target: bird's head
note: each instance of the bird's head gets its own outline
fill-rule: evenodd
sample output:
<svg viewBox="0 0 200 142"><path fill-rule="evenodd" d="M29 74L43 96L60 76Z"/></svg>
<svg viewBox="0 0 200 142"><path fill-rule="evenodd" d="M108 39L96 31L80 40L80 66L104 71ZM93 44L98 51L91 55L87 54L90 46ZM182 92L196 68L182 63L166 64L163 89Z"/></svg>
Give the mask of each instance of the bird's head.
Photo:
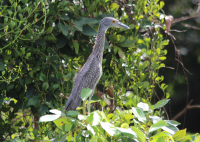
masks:
<svg viewBox="0 0 200 142"><path fill-rule="evenodd" d="M111 17L106 17L102 19L100 23L100 25L104 27L104 28L108 28L112 27L121 28L130 29L128 26L120 22L116 19Z"/></svg>

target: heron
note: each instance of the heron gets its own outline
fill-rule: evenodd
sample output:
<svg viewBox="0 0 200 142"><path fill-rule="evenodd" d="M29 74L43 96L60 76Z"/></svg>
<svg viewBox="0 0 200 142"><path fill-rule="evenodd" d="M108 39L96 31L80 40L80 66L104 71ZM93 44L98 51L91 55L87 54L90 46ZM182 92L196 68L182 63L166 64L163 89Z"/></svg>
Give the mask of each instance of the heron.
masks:
<svg viewBox="0 0 200 142"><path fill-rule="evenodd" d="M90 88L92 91L91 95L89 97L89 101L88 101L89 103L91 99L93 95L95 88L101 77L102 73L102 64L103 54L104 50L105 36L107 29L112 27L117 28L131 29L128 26L120 22L116 19L111 17L104 17L100 22L98 30L98 34L97 34L95 43L93 47L93 51L92 52L85 63L77 74L77 75L75 79L71 93L65 106L65 110L76 110L76 108L80 106L81 102L81 93L82 89L86 88ZM90 102L89 104L88 102L87 107L88 113L90 113Z"/></svg>

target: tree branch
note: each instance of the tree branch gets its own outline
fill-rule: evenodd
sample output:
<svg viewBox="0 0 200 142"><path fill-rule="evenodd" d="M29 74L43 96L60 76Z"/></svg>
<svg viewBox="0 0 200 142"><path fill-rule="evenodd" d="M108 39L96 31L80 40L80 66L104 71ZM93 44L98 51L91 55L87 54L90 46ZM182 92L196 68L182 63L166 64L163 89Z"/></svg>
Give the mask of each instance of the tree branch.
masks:
<svg viewBox="0 0 200 142"><path fill-rule="evenodd" d="M186 107L187 108L185 108L180 112L173 118L172 119L172 120L176 120L185 113L185 111L192 109L199 108L200 110L200 105L195 105L191 106L190 104L194 101L192 100L191 100Z"/></svg>

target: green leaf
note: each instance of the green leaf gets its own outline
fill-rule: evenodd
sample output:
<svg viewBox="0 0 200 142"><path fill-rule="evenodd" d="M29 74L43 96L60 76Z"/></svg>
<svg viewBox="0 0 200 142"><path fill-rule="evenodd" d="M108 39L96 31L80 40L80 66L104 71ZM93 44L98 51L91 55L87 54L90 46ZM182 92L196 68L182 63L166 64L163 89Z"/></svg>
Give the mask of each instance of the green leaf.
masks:
<svg viewBox="0 0 200 142"><path fill-rule="evenodd" d="M111 11L116 10L117 11L119 7L120 6L116 3L112 3L111 6Z"/></svg>
<svg viewBox="0 0 200 142"><path fill-rule="evenodd" d="M129 120L134 118L134 115L130 114L125 114L124 117L126 120Z"/></svg>
<svg viewBox="0 0 200 142"><path fill-rule="evenodd" d="M39 115L44 115L44 113L48 112L48 106L46 104L42 104L42 106L41 104L38 110L38 112L41 114Z"/></svg>
<svg viewBox="0 0 200 142"><path fill-rule="evenodd" d="M82 17L80 17L75 21L72 23L75 25L81 25L85 24L85 22L86 18Z"/></svg>
<svg viewBox="0 0 200 142"><path fill-rule="evenodd" d="M164 7L165 3L162 1L160 1L160 7L158 8L162 9Z"/></svg>
<svg viewBox="0 0 200 142"><path fill-rule="evenodd" d="M25 84L30 84L32 82L32 78L30 76L26 76L25 79Z"/></svg>
<svg viewBox="0 0 200 142"><path fill-rule="evenodd" d="M51 42L56 43L57 39L55 36L51 35L48 35L44 37L44 40L47 41Z"/></svg>
<svg viewBox="0 0 200 142"><path fill-rule="evenodd" d="M88 26L84 26L82 31L80 32L83 34L88 36L92 36L97 35L97 33L92 27Z"/></svg>
<svg viewBox="0 0 200 142"><path fill-rule="evenodd" d="M64 20L69 20L70 19L69 16L65 13L61 15L61 19Z"/></svg>
<svg viewBox="0 0 200 142"><path fill-rule="evenodd" d="M85 0L85 2L84 2L86 6L89 6L90 4L90 0Z"/></svg>
<svg viewBox="0 0 200 142"><path fill-rule="evenodd" d="M118 45L122 47L132 47L134 45L135 41L136 40L132 40L126 39L125 41L119 44Z"/></svg>
<svg viewBox="0 0 200 142"><path fill-rule="evenodd" d="M85 20L85 24L91 25L92 24L98 23L98 21L92 18L87 19Z"/></svg>
<svg viewBox="0 0 200 142"><path fill-rule="evenodd" d="M52 88L54 90L58 88L59 86L59 84L54 84Z"/></svg>
<svg viewBox="0 0 200 142"><path fill-rule="evenodd" d="M122 134L129 137L130 138L137 137L137 135L133 130L129 128L129 129L120 128L116 127Z"/></svg>
<svg viewBox="0 0 200 142"><path fill-rule="evenodd" d="M50 3L49 8L49 14L54 15L54 16L57 15L57 10L58 12L57 8L57 4L55 3Z"/></svg>
<svg viewBox="0 0 200 142"><path fill-rule="evenodd" d="M143 84L143 88L147 88L149 86L149 82L147 81L142 82Z"/></svg>
<svg viewBox="0 0 200 142"><path fill-rule="evenodd" d="M65 46L67 42L68 41L66 37L62 35L60 35L57 37L58 39L56 43L56 47L57 49L61 48Z"/></svg>
<svg viewBox="0 0 200 142"><path fill-rule="evenodd" d="M162 100L157 102L153 107L153 109L156 109L162 107L168 103L169 101L169 99L165 100Z"/></svg>
<svg viewBox="0 0 200 142"><path fill-rule="evenodd" d="M84 23L85 25L85 19L87 19L83 17L79 17L74 23L73 21L74 26L78 31L82 31L83 25Z"/></svg>
<svg viewBox="0 0 200 142"><path fill-rule="evenodd" d="M152 68L156 70L157 69L159 69L159 64L155 63L152 65Z"/></svg>
<svg viewBox="0 0 200 142"><path fill-rule="evenodd" d="M28 101L28 106L31 105L36 105L40 103L40 99L37 97L32 97L34 98L30 98Z"/></svg>
<svg viewBox="0 0 200 142"><path fill-rule="evenodd" d="M76 116L80 114L78 111L69 111L68 110L67 115L72 116Z"/></svg>
<svg viewBox="0 0 200 142"><path fill-rule="evenodd" d="M63 76L62 72L58 71L56 74L56 78L58 79L62 79L63 77Z"/></svg>
<svg viewBox="0 0 200 142"><path fill-rule="evenodd" d="M119 55L124 61L125 62L127 63L127 59L125 54L119 47L118 49L118 53Z"/></svg>
<svg viewBox="0 0 200 142"><path fill-rule="evenodd" d="M114 127L115 126L107 122L100 122L101 125L104 130L108 133L109 133L109 135L113 136L117 133L117 129Z"/></svg>
<svg viewBox="0 0 200 142"><path fill-rule="evenodd" d="M151 121L151 122L155 124L156 122L157 124L157 122L162 120L163 119L157 116L149 116L149 118Z"/></svg>
<svg viewBox="0 0 200 142"><path fill-rule="evenodd" d="M68 28L66 27L64 27L66 26L61 23L60 24L59 22L58 27L65 36L67 36L69 32L68 33Z"/></svg>
<svg viewBox="0 0 200 142"><path fill-rule="evenodd" d="M0 71L2 71L6 68L5 64L1 58L0 60Z"/></svg>
<svg viewBox="0 0 200 142"><path fill-rule="evenodd" d="M67 121L67 118L60 118L58 119L53 121L59 129L63 130L65 132L70 131L73 125L73 124Z"/></svg>
<svg viewBox="0 0 200 142"><path fill-rule="evenodd" d="M6 16L4 19L4 24L7 24L8 20L8 18Z"/></svg>
<svg viewBox="0 0 200 142"><path fill-rule="evenodd" d="M11 83L7 85L7 90L10 90L14 88L14 83Z"/></svg>
<svg viewBox="0 0 200 142"><path fill-rule="evenodd" d="M79 50L79 45L77 40L71 40L73 41L73 45L75 49L76 54L78 54Z"/></svg>
<svg viewBox="0 0 200 142"><path fill-rule="evenodd" d="M75 28L79 31L83 31L83 25L74 25Z"/></svg>
<svg viewBox="0 0 200 142"><path fill-rule="evenodd" d="M15 25L15 22L12 21L10 24L11 29L13 29Z"/></svg>
<svg viewBox="0 0 200 142"><path fill-rule="evenodd" d="M29 100L32 96L37 95L37 92L35 91L36 89L33 84L29 84L27 87L27 88L26 96ZM22 82L21 84L23 84L23 82L24 81L19 81ZM24 85L22 85L22 86L23 86Z"/></svg>
<svg viewBox="0 0 200 142"><path fill-rule="evenodd" d="M149 130L149 132L152 132L157 130L164 126L168 126L168 125L164 120L160 120L162 121L159 121L151 126Z"/></svg>
<svg viewBox="0 0 200 142"><path fill-rule="evenodd" d="M70 73L66 73L68 74L64 76L64 79L69 79L71 76L71 72L68 72Z"/></svg>
<svg viewBox="0 0 200 142"><path fill-rule="evenodd" d="M44 82L42 86L42 89L46 91L49 87L49 86L48 82Z"/></svg>
<svg viewBox="0 0 200 142"><path fill-rule="evenodd" d="M169 125L167 126L162 127L162 129L168 132L173 135L179 130L177 127L169 123L167 123ZM166 122L166 120L164 121Z"/></svg>
<svg viewBox="0 0 200 142"><path fill-rule="evenodd" d="M122 123L121 125L121 129L122 128L128 129L129 128L129 124L127 123ZM124 118L125 118L125 117L124 116ZM127 119L126 118L126 120L127 120Z"/></svg>
<svg viewBox="0 0 200 142"><path fill-rule="evenodd" d="M165 60L167 58L165 57L159 57L160 60Z"/></svg>
<svg viewBox="0 0 200 142"><path fill-rule="evenodd" d="M169 44L169 40L165 40L161 42L163 46L164 45L168 45Z"/></svg>
<svg viewBox="0 0 200 142"><path fill-rule="evenodd" d="M146 138L143 132L137 128L133 126L133 127L130 128L137 134L137 138L135 139L138 139L139 142L145 142L146 140Z"/></svg>
<svg viewBox="0 0 200 142"><path fill-rule="evenodd" d="M39 80L44 81L48 80L47 79L47 78L41 71L39 78Z"/></svg>
<svg viewBox="0 0 200 142"><path fill-rule="evenodd" d="M138 118L138 120L144 123L146 122L146 117L144 113L141 109L133 107L132 106L132 111L134 114L134 116Z"/></svg>
<svg viewBox="0 0 200 142"><path fill-rule="evenodd" d="M168 123L169 124L173 124L171 125L177 126L181 124L181 123L178 122L173 120L166 120L164 121Z"/></svg>
<svg viewBox="0 0 200 142"><path fill-rule="evenodd" d="M91 95L92 91L90 88L83 88L81 92L81 99L84 101Z"/></svg>

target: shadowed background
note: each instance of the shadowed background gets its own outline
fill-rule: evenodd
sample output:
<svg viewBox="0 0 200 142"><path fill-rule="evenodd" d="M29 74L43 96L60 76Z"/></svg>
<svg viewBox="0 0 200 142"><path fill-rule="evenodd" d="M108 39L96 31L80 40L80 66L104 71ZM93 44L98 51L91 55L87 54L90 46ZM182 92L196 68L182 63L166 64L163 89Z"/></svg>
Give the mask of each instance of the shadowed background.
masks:
<svg viewBox="0 0 200 142"><path fill-rule="evenodd" d="M174 29L182 31L187 30L186 32L173 32L175 31L169 32L176 38L175 43L177 48L180 52L184 65L187 70L193 74L191 75L186 72L189 84L189 91L188 102L192 101L191 106L196 105L200 105L200 81L199 83L200 78L200 17L196 17L198 18L194 18L176 23L176 24L171 27L171 30ZM160 74L164 75L165 78L163 82L169 85L167 91L169 93L171 89L171 97L170 110L168 106L167 108L170 119L174 117L181 111L186 107L187 95L187 84L183 70L181 65L179 64L177 76L173 86L173 81L174 81L175 77L177 68L177 61L174 59L178 57L175 53L175 49L173 44L170 39L170 44L165 47L168 51L167 58L165 62L165 66L176 68L174 69L164 68L160 69ZM198 11L198 6L199 0L193 0L189 1L187 0L164 0L165 4L164 9L166 15L172 15L175 19L187 16L192 16L200 13ZM199 124L200 116L200 109L196 108L187 110L185 121L185 125L184 126L189 132L194 133L200 132L200 122ZM176 120L182 124L178 127L181 129L183 128L184 118L184 114ZM162 92L158 90L158 94L161 99L162 96ZM190 25L192 28L185 27L184 24ZM193 29L198 27L199 29Z"/></svg>

